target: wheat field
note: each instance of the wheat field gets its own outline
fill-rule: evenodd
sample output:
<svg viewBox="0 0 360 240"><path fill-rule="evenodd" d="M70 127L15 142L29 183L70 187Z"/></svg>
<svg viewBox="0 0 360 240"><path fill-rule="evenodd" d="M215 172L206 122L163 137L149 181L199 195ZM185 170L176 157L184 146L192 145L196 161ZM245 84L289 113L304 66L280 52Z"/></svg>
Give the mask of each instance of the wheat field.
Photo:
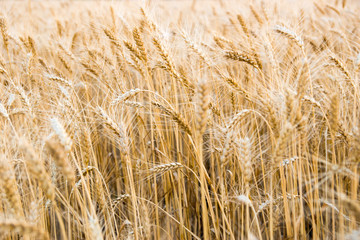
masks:
<svg viewBox="0 0 360 240"><path fill-rule="evenodd" d="M360 239L360 90L360 5L358 1L290 1L214 1L0 1L0 239L136 239L271 239Z"/></svg>

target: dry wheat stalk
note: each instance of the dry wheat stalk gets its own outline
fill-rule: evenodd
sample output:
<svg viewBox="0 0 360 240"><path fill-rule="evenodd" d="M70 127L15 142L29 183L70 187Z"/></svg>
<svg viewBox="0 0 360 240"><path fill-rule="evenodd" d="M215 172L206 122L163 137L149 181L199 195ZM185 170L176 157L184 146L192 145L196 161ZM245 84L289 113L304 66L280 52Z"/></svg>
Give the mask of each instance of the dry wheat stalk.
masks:
<svg viewBox="0 0 360 240"><path fill-rule="evenodd" d="M159 28L150 18L144 8L141 7L140 9L141 13L143 16L145 20L145 22L149 27L150 25L151 31L157 31Z"/></svg>
<svg viewBox="0 0 360 240"><path fill-rule="evenodd" d="M77 45L81 44L79 42L79 38L80 32L75 32L72 38L71 42L71 46L70 48L73 53L77 47Z"/></svg>
<svg viewBox="0 0 360 240"><path fill-rule="evenodd" d="M92 66L89 62L83 61L82 60L81 64L85 69L87 71L97 77L101 76L100 75L98 67L95 67L94 63ZM53 79L53 80L57 81L54 79Z"/></svg>

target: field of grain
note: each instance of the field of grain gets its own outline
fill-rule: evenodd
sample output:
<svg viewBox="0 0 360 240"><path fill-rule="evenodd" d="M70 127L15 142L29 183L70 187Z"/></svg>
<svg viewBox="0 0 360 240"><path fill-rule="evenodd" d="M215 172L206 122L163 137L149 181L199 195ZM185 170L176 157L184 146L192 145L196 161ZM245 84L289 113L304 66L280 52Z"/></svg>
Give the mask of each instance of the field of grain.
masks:
<svg viewBox="0 0 360 240"><path fill-rule="evenodd" d="M288 0L274 1L68 1L0 1L0 239L89 239L93 240L110 239L272 239L360 239L360 30L360 5L358 1L292 1Z"/></svg>

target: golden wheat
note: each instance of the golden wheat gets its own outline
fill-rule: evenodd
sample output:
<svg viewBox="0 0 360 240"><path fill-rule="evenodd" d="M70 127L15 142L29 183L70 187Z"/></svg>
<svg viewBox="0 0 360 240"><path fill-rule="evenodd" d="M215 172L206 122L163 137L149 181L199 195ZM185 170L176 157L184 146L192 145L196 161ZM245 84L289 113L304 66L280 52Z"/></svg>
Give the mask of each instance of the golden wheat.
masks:
<svg viewBox="0 0 360 240"><path fill-rule="evenodd" d="M252 1L248 3L230 0L184 1L66 1L0 1L0 205L0 231L1 239L218 239L358 239L360 231L359 216L360 109L359 92L360 63L359 44L359 0Z"/></svg>

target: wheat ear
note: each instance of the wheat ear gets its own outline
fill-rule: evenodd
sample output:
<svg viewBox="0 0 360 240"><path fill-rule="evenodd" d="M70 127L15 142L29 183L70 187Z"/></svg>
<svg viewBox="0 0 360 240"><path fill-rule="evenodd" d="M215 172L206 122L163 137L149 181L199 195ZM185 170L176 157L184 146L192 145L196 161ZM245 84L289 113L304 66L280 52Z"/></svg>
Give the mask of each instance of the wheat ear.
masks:
<svg viewBox="0 0 360 240"><path fill-rule="evenodd" d="M250 139L246 137L247 138L242 138L237 141L236 141L239 152L240 162L240 166L242 166L242 168L244 175L244 181L246 192L247 192L247 196L249 196L251 176L252 172L251 153L251 143Z"/></svg>
<svg viewBox="0 0 360 240"><path fill-rule="evenodd" d="M6 21L4 17L0 17L0 31L3 39L3 43L5 47L5 50L6 48L8 52L9 38L7 31L7 25Z"/></svg>
<svg viewBox="0 0 360 240"><path fill-rule="evenodd" d="M300 36L299 36L293 31L289 29L284 26L276 25L274 28L275 31L280 34L283 35L295 43L302 49L304 48L304 43Z"/></svg>
<svg viewBox="0 0 360 240"><path fill-rule="evenodd" d="M142 38L138 29L139 28L134 28L133 33L133 37L137 46L138 49L140 53L141 59L146 63L148 62L148 58L147 53L145 48L143 39Z"/></svg>
<svg viewBox="0 0 360 240"><path fill-rule="evenodd" d="M122 126L121 127L117 124L114 121L99 105L97 108L97 112L98 114L101 118L103 122L115 135L120 137L120 143L124 154L128 154L129 152L128 140L126 134L126 133Z"/></svg>
<svg viewBox="0 0 360 240"><path fill-rule="evenodd" d="M57 76L48 74L45 76L51 80L59 83L64 85L68 87L72 87L73 84L71 84L73 83L69 81L62 77Z"/></svg>
<svg viewBox="0 0 360 240"><path fill-rule="evenodd" d="M233 60L244 62L258 69L260 69L260 68L255 59L254 59L250 56L246 54L235 52L237 51L228 51L225 53L225 57L226 57Z"/></svg>
<svg viewBox="0 0 360 240"><path fill-rule="evenodd" d="M245 110L242 110L236 114L234 116L229 123L226 128L225 133L225 142L220 159L220 161L223 165L226 162L229 157L230 153L231 155L230 147L231 149L231 144L234 131L233 130L236 126L241 120L244 117L249 113L252 112L248 109L243 109Z"/></svg>
<svg viewBox="0 0 360 240"><path fill-rule="evenodd" d="M0 102L0 115L5 118L8 119L9 119L9 114L7 110L4 105Z"/></svg>
<svg viewBox="0 0 360 240"><path fill-rule="evenodd" d="M167 115L172 118L172 120L176 122L187 134L192 135L192 133L189 126L185 121L183 117L178 113L171 109L166 107L161 104L157 102L151 101L152 105L158 108L164 112Z"/></svg>
<svg viewBox="0 0 360 240"><path fill-rule="evenodd" d="M177 162L172 162L174 163L164 164L158 165L151 168L148 170L152 173L161 173L177 169L183 167L183 165L181 163Z"/></svg>
<svg viewBox="0 0 360 240"><path fill-rule="evenodd" d="M200 136L204 133L208 119L208 112L210 104L211 97L210 94L210 90L211 90L207 82L205 81L200 81L198 85L198 104L196 114L197 124L197 128L200 135Z"/></svg>
<svg viewBox="0 0 360 240"><path fill-rule="evenodd" d="M21 234L25 236L36 236L36 239L42 239L46 240L50 238L49 237L47 233L40 229L34 224L29 223L24 220L18 219L0 219L0 230L3 234L10 233L16 233Z"/></svg>
<svg viewBox="0 0 360 240"><path fill-rule="evenodd" d="M275 166L278 166L279 163L281 163L281 160L283 156L284 151L286 150L286 146L288 142L288 140L293 130L293 125L289 122L287 121L284 126L277 140L277 142L275 150Z"/></svg>
<svg viewBox="0 0 360 240"><path fill-rule="evenodd" d="M119 40L120 39L117 39L111 30L105 28L104 30L103 28L103 30L105 34L109 39L113 45L114 45L119 49L121 50L122 48L121 44Z"/></svg>
<svg viewBox="0 0 360 240"><path fill-rule="evenodd" d="M337 131L339 128L339 98L337 94L336 93L331 96L331 101L328 115L330 127L330 133L334 135Z"/></svg>
<svg viewBox="0 0 360 240"><path fill-rule="evenodd" d="M58 137L63 147L66 152L70 152L72 148L73 143L71 138L69 136L62 124L61 124L57 118L53 118L49 121L51 122L51 126L54 131Z"/></svg>
<svg viewBox="0 0 360 240"><path fill-rule="evenodd" d="M66 178L70 183L74 183L75 181L75 173L71 165L68 161L67 156L67 152L64 147L60 147L55 141L47 141L46 147L47 146L49 152L53 158L56 164L60 169L63 174L64 174Z"/></svg>
<svg viewBox="0 0 360 240"><path fill-rule="evenodd" d="M130 98L136 95L140 92L141 92L141 90L137 88L136 89L132 89L119 96L113 100L111 104L116 105L114 104L119 104L124 102Z"/></svg>
<svg viewBox="0 0 360 240"><path fill-rule="evenodd" d="M351 79L349 71L345 68L344 64L337 58L334 56L330 56L329 58L341 72L345 75L347 79Z"/></svg>
<svg viewBox="0 0 360 240"><path fill-rule="evenodd" d="M23 211L22 204L18 190L17 185L14 174L8 163L7 164L5 160L1 155L0 160L0 175L2 176L1 183L3 189L11 206L15 213L19 213L20 215L24 214L21 212Z"/></svg>
<svg viewBox="0 0 360 240"><path fill-rule="evenodd" d="M29 170L30 174L33 178L38 180L39 184L44 192L47 198L53 201L55 198L55 192L54 187L49 176L46 171L40 159L34 151L33 147L25 141L24 140L20 140L19 145L20 150L22 151L24 155L26 160L26 164Z"/></svg>

